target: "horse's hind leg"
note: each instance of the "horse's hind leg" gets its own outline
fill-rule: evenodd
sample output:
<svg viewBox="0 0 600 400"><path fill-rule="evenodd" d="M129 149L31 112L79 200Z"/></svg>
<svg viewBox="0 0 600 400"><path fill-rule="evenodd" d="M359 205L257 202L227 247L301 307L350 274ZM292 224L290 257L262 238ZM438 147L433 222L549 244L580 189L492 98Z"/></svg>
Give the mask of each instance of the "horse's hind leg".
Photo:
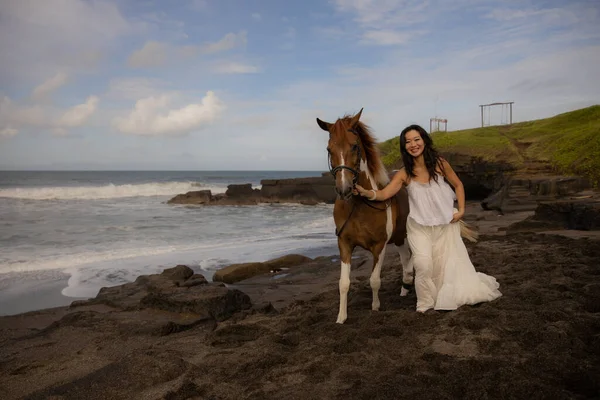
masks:
<svg viewBox="0 0 600 400"><path fill-rule="evenodd" d="M370 284L372 291L373 298L372 299L372 310L377 311L379 310L380 304L378 293L381 285L381 281L380 277L382 265L385 257L385 242L382 243L375 246L371 251L373 255L373 268L370 279Z"/></svg>
<svg viewBox="0 0 600 400"><path fill-rule="evenodd" d="M414 282L414 265L413 261L407 240L400 246L396 246L399 254L403 270L402 286L400 296L405 296L409 293L413 286Z"/></svg>
<svg viewBox="0 0 600 400"><path fill-rule="evenodd" d="M347 297L350 285L351 258L353 249L351 246L339 239L338 244L340 252L341 263L341 267L339 285L340 300L338 317L336 323L343 324L347 318Z"/></svg>

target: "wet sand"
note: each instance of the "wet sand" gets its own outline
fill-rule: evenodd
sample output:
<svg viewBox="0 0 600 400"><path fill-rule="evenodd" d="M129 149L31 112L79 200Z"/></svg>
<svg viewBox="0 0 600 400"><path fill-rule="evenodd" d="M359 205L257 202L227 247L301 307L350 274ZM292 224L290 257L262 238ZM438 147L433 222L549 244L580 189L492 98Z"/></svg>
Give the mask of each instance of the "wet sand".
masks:
<svg viewBox="0 0 600 400"><path fill-rule="evenodd" d="M7 315L13 315L21 313L55 307L68 306L72 302L80 299L62 295L62 290L68 286L69 275L58 271L45 271L41 273L34 272L5 274L3 278L3 285L0 289L0 316Z"/></svg>

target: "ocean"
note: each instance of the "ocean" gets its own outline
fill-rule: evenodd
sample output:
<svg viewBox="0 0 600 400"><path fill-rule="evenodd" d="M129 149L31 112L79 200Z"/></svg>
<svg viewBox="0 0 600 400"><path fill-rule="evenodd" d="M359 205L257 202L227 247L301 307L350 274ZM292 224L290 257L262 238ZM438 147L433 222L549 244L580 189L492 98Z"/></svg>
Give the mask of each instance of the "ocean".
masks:
<svg viewBox="0 0 600 400"><path fill-rule="evenodd" d="M0 171L0 316L52 306L65 305L76 299L94 297L100 288L131 282L140 275L158 273L177 264L185 264L210 279L215 270L231 263L263 261L291 253L298 253L313 257L337 253L331 205L308 206L287 204L269 204L254 206L190 206L165 204L172 196L189 191L210 189L214 193L224 193L228 184L249 183L259 189L261 179L290 178L320 176L320 171L49 171L40 172L19 171ZM36 290L41 291L45 282L60 283L63 300L53 300L53 304L44 304L43 296L36 302Z"/></svg>

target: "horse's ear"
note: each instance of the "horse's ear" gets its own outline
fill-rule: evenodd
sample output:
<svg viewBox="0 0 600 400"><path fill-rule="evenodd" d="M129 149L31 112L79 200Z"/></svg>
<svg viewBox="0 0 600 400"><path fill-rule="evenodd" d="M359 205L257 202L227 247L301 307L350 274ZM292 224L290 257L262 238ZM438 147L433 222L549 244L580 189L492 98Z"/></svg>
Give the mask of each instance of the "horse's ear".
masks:
<svg viewBox="0 0 600 400"><path fill-rule="evenodd" d="M320 128L324 130L325 131L329 132L329 129L331 125L330 123L323 121L318 118L316 118L318 124Z"/></svg>
<svg viewBox="0 0 600 400"><path fill-rule="evenodd" d="M361 108L361 110L352 118L351 123L351 127L354 128L359 121L363 110L363 108Z"/></svg>

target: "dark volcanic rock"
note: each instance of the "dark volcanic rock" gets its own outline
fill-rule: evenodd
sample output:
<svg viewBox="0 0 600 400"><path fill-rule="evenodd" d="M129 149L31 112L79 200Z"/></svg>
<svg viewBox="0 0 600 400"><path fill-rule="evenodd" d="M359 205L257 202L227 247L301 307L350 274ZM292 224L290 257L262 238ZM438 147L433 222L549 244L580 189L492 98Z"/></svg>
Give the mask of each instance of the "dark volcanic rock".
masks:
<svg viewBox="0 0 600 400"><path fill-rule="evenodd" d="M193 191L178 195L169 200L167 204L214 205L255 205L261 203L295 203L309 205L315 205L319 203L326 203L331 204L335 202L336 196L334 188L334 181L331 175L327 173L320 177L288 179L268 180L261 181L262 189L253 189L251 184L235 184L229 185L226 193L212 195L209 190Z"/></svg>
<svg viewBox="0 0 600 400"><path fill-rule="evenodd" d="M583 230L600 230L600 199L593 199L570 199L540 202L537 207L534 215L524 220L511 225L508 229L511 231L536 230L566 229Z"/></svg>
<svg viewBox="0 0 600 400"><path fill-rule="evenodd" d="M201 190L197 191L190 191L184 194L179 194L167 201L168 204L209 204L212 199L212 195L210 190Z"/></svg>
<svg viewBox="0 0 600 400"><path fill-rule="evenodd" d="M466 198L470 200L476 200L483 199L499 190L505 182L507 174L515 170L513 166L507 163L499 162L488 162L479 157L470 156L454 153L445 153L442 155L446 158L461 180L464 186Z"/></svg>
<svg viewBox="0 0 600 400"><path fill-rule="evenodd" d="M290 179L269 179L261 181L261 189L253 189L251 184L243 184L229 185L226 193L213 195L206 191L195 191L175 196L167 202L171 204L212 205L255 205L261 203L295 203L309 205L315 205L321 203L332 204L336 201L335 180L329 172L325 172L319 177L294 178ZM469 200L483 199L501 188L506 179L504 174L515 169L510 164L487 162L480 158L451 153L445 155L464 184L466 196ZM389 175L393 176L394 172Z"/></svg>
<svg viewBox="0 0 600 400"><path fill-rule="evenodd" d="M73 302L72 307L100 304L104 304L125 311L148 309L161 310L176 313L190 313L203 318L211 317L217 320L224 320L237 312L251 307L250 297L236 289L229 289L221 285L209 284L203 276L195 274L188 266L179 265L165 270L160 274L138 276L135 282L113 287L102 288L94 299L83 301Z"/></svg>
<svg viewBox="0 0 600 400"><path fill-rule="evenodd" d="M235 264L230 265L215 272L213 279L216 282L234 283L254 276L272 271L276 271L312 261L309 257L295 254L291 254L279 258L264 262L259 262Z"/></svg>
<svg viewBox="0 0 600 400"><path fill-rule="evenodd" d="M252 188L252 185L248 183L249 184L236 184L228 185L228 188L225 194L229 197L237 197L252 196L261 192L257 188L256 190Z"/></svg>
<svg viewBox="0 0 600 400"><path fill-rule="evenodd" d="M586 179L574 176L532 176L528 177L517 177L509 178L505 184L496 192L484 199L481 203L483 210L495 210L502 213L513 211L535 210L537 206L540 202L558 199L558 198L574 194L591 187L590 182Z"/></svg>
<svg viewBox="0 0 600 400"><path fill-rule="evenodd" d="M266 180L261 181L262 188L261 193L262 197L275 202L322 202L330 204L335 203L336 195L334 188L335 182L333 178L329 173L321 177L317 177L290 179Z"/></svg>

